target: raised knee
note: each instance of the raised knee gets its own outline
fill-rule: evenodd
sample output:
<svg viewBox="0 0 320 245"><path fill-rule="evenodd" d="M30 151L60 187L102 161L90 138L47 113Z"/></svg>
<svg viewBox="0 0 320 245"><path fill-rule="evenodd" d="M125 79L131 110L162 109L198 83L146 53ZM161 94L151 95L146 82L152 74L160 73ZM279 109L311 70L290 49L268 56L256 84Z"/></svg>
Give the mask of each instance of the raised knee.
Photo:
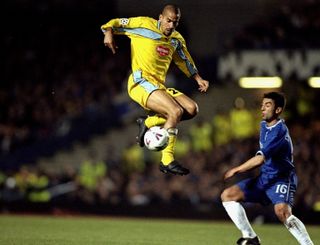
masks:
<svg viewBox="0 0 320 245"><path fill-rule="evenodd" d="M197 115L199 111L198 105L195 103L191 105L189 109L188 107L188 113L193 117Z"/></svg>
<svg viewBox="0 0 320 245"><path fill-rule="evenodd" d="M188 106L189 107L184 108L184 112L182 116L181 120L188 120L194 117L198 114L199 110L197 104L195 103L193 103Z"/></svg>
<svg viewBox="0 0 320 245"><path fill-rule="evenodd" d="M179 119L182 117L184 111L182 110L184 109L179 106L177 106L168 111L169 116L174 118Z"/></svg>

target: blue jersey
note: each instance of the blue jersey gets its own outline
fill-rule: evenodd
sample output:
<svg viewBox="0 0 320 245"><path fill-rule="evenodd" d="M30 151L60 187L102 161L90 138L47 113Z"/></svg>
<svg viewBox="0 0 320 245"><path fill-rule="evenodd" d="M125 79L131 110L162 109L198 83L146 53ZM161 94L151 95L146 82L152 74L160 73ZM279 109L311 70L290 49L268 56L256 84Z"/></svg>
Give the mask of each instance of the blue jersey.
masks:
<svg viewBox="0 0 320 245"><path fill-rule="evenodd" d="M293 147L290 135L287 127L285 124L284 120L280 119L275 125L268 127L266 122L264 121L261 122L260 131L260 149L256 154L261 154L265 156L265 161L261 168L261 173L264 175L270 176L271 178L276 177L282 177L289 176L294 169L293 158Z"/></svg>
<svg viewBox="0 0 320 245"><path fill-rule="evenodd" d="M293 162L293 148L292 143L287 126L285 125L284 120L279 120L275 125L268 127L265 121L261 122L260 135L260 150L256 153L263 155L265 159L265 161L261 167L260 175L256 177L243 180L237 183L237 184L244 193L245 197L244 202L258 202L266 205L270 203L276 204L281 203L287 203L291 206L293 206L295 193L297 186L297 178Z"/></svg>

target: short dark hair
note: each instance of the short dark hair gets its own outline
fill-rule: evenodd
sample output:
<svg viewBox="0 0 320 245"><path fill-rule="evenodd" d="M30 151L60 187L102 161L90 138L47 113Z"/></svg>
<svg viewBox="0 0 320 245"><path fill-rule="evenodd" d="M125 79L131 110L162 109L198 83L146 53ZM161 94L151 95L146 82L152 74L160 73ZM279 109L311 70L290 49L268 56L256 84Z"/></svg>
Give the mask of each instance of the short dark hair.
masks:
<svg viewBox="0 0 320 245"><path fill-rule="evenodd" d="M167 4L163 7L162 14L163 14L167 11L171 11L176 14L179 15L181 15L181 12L179 7L177 6L179 5L173 4Z"/></svg>
<svg viewBox="0 0 320 245"><path fill-rule="evenodd" d="M268 92L270 93L265 93L263 97L264 98L268 98L273 100L275 104L275 108L281 107L283 109L285 108L286 102L285 95L283 93L277 92Z"/></svg>

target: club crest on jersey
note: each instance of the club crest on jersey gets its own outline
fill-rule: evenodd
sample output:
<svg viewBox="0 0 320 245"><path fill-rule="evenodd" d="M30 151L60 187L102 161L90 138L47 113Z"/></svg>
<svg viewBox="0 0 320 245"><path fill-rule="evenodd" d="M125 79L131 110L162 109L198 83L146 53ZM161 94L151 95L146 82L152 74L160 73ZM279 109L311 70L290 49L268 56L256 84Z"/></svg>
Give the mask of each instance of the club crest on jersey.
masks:
<svg viewBox="0 0 320 245"><path fill-rule="evenodd" d="M169 54L170 50L170 49L164 46L159 45L159 46L156 47L156 49L157 53L161 56L167 56Z"/></svg>
<svg viewBox="0 0 320 245"><path fill-rule="evenodd" d="M120 20L120 24L123 26L130 24L129 23L129 19L127 18L121 18Z"/></svg>

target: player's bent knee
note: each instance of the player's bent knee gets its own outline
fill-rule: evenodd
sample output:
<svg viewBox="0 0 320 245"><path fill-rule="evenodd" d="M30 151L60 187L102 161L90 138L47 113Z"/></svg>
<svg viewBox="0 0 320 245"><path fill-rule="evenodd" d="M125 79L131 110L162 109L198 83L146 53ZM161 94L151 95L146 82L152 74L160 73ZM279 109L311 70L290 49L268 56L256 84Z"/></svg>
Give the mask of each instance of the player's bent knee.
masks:
<svg viewBox="0 0 320 245"><path fill-rule="evenodd" d="M228 195L227 190L225 190L221 193L220 197L222 201L223 202L228 201Z"/></svg>
<svg viewBox="0 0 320 245"><path fill-rule="evenodd" d="M244 194L242 190L241 190L239 186L235 185L232 186L227 188L222 192L221 196L221 200L224 201L240 201L244 200Z"/></svg>
<svg viewBox="0 0 320 245"><path fill-rule="evenodd" d="M241 200L241 196L242 196L241 192L238 191L238 188L232 187L228 187L230 188L225 189L222 193L220 197L223 202L230 201L237 201Z"/></svg>
<svg viewBox="0 0 320 245"><path fill-rule="evenodd" d="M170 108L168 111L168 116L176 119L180 119L182 116L184 111L182 110L184 109L179 106L175 106L177 107Z"/></svg>
<svg viewBox="0 0 320 245"><path fill-rule="evenodd" d="M226 189L222 192L221 197L222 202L231 201L233 201L233 197L231 193L233 193L228 189Z"/></svg>
<svg viewBox="0 0 320 245"><path fill-rule="evenodd" d="M193 118L197 115L199 110L198 111L198 107L196 103L195 103L193 104L192 105L192 106L185 108L184 107L184 112L181 118L181 120L188 120Z"/></svg>
<svg viewBox="0 0 320 245"><path fill-rule="evenodd" d="M281 222L285 223L285 222L290 215L292 214L291 212L291 208L286 204L277 204L276 206L275 204L274 210L276 215Z"/></svg>
<svg viewBox="0 0 320 245"><path fill-rule="evenodd" d="M199 111L198 106L196 103L193 103L188 109L187 107L187 111L190 116L193 117L197 115Z"/></svg>
<svg viewBox="0 0 320 245"><path fill-rule="evenodd" d="M276 212L276 215L279 220L283 223L285 223L286 217L284 213L280 212Z"/></svg>

